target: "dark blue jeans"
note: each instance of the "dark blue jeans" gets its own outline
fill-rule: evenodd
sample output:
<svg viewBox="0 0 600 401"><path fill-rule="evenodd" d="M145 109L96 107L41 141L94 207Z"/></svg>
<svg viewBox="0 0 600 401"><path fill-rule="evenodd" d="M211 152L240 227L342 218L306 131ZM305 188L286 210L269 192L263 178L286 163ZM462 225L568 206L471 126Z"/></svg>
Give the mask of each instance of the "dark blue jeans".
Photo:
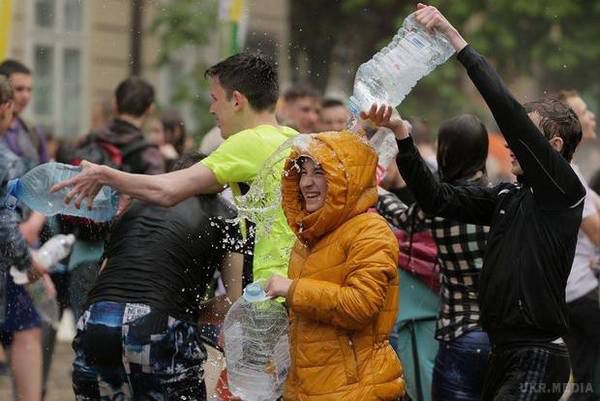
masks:
<svg viewBox="0 0 600 401"><path fill-rule="evenodd" d="M466 333L451 342L440 342L440 346L435 360L432 383L432 401L479 401L481 397L485 375L487 369L490 350L490 346L487 334L479 330L475 330Z"/></svg>

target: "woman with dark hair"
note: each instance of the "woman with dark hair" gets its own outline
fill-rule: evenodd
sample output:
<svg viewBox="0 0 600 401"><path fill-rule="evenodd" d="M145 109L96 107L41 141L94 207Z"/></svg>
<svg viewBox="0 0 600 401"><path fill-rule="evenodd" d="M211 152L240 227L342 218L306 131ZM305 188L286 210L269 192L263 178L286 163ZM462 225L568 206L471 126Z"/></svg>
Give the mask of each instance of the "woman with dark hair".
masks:
<svg viewBox="0 0 600 401"><path fill-rule="evenodd" d="M168 111L163 113L160 120L161 120L165 136L166 142L174 147L177 153L181 155L185 152L186 132L185 123L179 114L174 111Z"/></svg>
<svg viewBox="0 0 600 401"><path fill-rule="evenodd" d="M185 151L186 134L185 125L182 119L176 111L167 111L160 116L162 117L152 119L149 126L150 141L158 146L166 164L167 170L171 170L175 162Z"/></svg>
<svg viewBox="0 0 600 401"><path fill-rule="evenodd" d="M440 268L440 305L435 336L440 343L434 366L432 388L432 401L480 400L490 347L487 335L480 329L478 299L479 275L483 262L483 254L489 227L460 223L434 216L427 216L416 203L408 207L392 194L387 193L380 196L377 209L391 224L410 233L430 229L436 243ZM464 114L445 121L439 129L437 154L438 172L441 181L459 185L487 185L485 166L488 152L488 134L485 126L476 116Z"/></svg>

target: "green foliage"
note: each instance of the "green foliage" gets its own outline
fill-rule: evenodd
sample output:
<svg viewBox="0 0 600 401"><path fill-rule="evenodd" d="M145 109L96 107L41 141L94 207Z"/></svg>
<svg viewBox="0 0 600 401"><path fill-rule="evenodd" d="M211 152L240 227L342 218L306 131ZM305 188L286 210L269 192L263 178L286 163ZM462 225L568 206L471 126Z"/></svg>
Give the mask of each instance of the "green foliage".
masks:
<svg viewBox="0 0 600 401"><path fill-rule="evenodd" d="M160 11L151 26L150 31L158 36L160 43L160 50L155 64L159 68L166 68L177 64L182 52L208 44L212 33L217 25L218 0L174 0L161 7ZM194 112L200 133L206 132L212 125L212 119L208 113L209 101L207 93L207 82L203 75L207 65L196 65L192 71L178 71L170 70L171 77L169 77L173 85L171 98L168 106L190 104ZM195 136L196 141L201 139Z"/></svg>
<svg viewBox="0 0 600 401"><path fill-rule="evenodd" d="M472 45L490 60L509 84L521 77L527 77L537 84L540 95L564 88L575 88L593 102L600 100L600 43L596 40L600 35L600 2L579 0L431 0L430 4L438 7ZM347 43L355 52L356 58L347 67L354 69L389 41L406 16L415 10L416 1L380 0L345 0L332 3L338 6L333 11L342 15L337 20L344 26L339 29L335 38L336 43ZM414 91L401 106L401 111L404 115L415 114L430 117L433 121L448 117L455 113L473 110L474 104L468 100L465 92L467 76L458 62L449 61L418 84ZM307 26L318 26L321 20L327 20L326 10L321 13L314 13L306 21ZM330 53L326 58L320 53L319 58L327 65L335 60ZM290 0L306 4L312 0ZM311 50L309 45L305 50L310 58ZM358 28L360 34L352 36ZM320 88L327 87L325 81Z"/></svg>

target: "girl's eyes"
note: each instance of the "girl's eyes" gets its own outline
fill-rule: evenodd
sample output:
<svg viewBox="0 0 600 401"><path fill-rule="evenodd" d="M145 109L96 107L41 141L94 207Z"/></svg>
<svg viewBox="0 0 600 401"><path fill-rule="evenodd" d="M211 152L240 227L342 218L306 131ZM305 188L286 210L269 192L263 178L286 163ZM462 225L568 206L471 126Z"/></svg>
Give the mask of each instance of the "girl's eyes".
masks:
<svg viewBox="0 0 600 401"><path fill-rule="evenodd" d="M315 169L312 171L312 175L323 175L326 173L321 169ZM309 173L307 170L303 169L300 170L300 175L309 175Z"/></svg>

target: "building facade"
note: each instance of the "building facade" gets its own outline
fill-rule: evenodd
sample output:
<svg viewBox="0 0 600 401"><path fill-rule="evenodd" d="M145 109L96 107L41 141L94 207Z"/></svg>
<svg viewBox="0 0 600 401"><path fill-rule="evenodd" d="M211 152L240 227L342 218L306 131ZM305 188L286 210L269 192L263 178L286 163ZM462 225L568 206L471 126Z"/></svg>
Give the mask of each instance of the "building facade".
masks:
<svg viewBox="0 0 600 401"><path fill-rule="evenodd" d="M211 65L224 55L220 30L216 28L208 46L183 52L171 64L159 69L155 66L160 47L159 38L150 32L150 26L163 7L174 0L1 0L11 3L7 56L22 61L32 69L34 77L33 100L25 115L35 124L44 126L58 137L76 137L88 131L94 111L98 103L110 101L116 84L131 74L135 56L138 71L156 87L158 103L169 104L174 84L182 70L190 70L196 64ZM244 28L246 42L251 49L260 49L277 57L283 81L287 78L286 70L288 66L287 47L279 45L287 42L287 0L245 0L244 5ZM137 46L134 38L135 12L137 6L139 28ZM194 116L189 107L182 106L183 116ZM237 0L220 0L221 4ZM194 127L194 121L190 121L190 128Z"/></svg>

